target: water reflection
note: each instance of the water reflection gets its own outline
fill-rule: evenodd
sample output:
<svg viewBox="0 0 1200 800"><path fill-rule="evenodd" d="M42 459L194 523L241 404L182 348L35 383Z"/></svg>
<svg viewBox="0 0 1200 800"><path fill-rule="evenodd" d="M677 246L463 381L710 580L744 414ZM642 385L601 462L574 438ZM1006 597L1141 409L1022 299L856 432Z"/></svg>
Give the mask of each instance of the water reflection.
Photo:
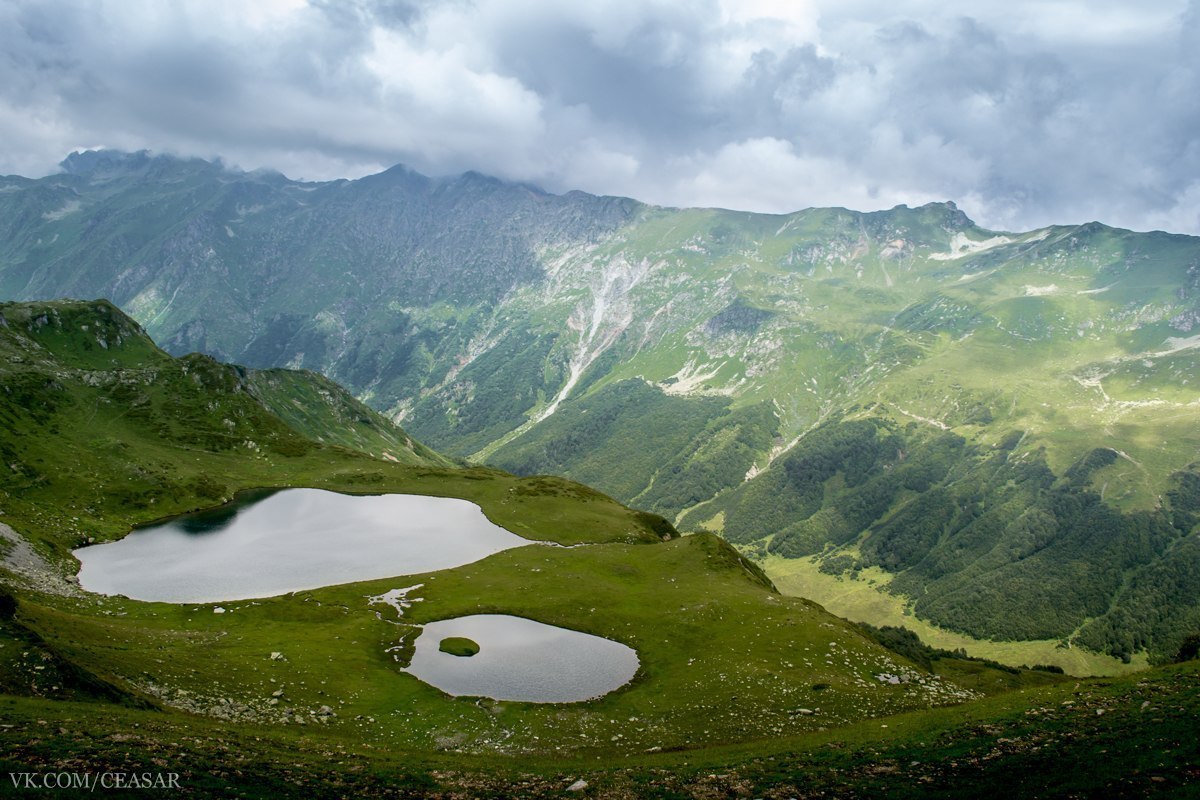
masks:
<svg viewBox="0 0 1200 800"><path fill-rule="evenodd" d="M134 599L171 602L212 602L270 596L303 589L445 569L469 563L503 550L524 545L530 542L489 522L477 505L460 499L395 494L355 496L314 489L290 489L242 499L238 504L183 517L136 531L116 542L82 548L73 552L81 563L79 578L84 589L105 594L123 594Z"/></svg>
<svg viewBox="0 0 1200 800"><path fill-rule="evenodd" d="M180 516L169 521L185 532L191 534L202 534L218 532L229 526L243 509L253 505L277 493L279 489L259 489L239 493L235 500L221 506Z"/></svg>
<svg viewBox="0 0 1200 800"><path fill-rule="evenodd" d="M449 694L457 696L482 696L499 700L558 703L583 701L609 693L630 681L636 673L639 663L636 652L623 644L597 636L513 616L487 614L443 620L425 625L415 644L415 651L407 672ZM439 651L440 642L449 637L463 637L478 643L479 653L466 658Z"/></svg>

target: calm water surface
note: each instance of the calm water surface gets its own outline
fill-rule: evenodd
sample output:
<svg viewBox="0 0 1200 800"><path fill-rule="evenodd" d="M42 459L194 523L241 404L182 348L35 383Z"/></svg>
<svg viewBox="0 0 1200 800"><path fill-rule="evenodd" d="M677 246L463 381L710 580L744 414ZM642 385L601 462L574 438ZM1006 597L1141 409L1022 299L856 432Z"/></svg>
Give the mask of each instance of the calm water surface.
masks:
<svg viewBox="0 0 1200 800"><path fill-rule="evenodd" d="M407 672L451 695L481 696L500 700L538 702L576 702L604 695L629 682L639 666L637 652L623 644L604 638L509 615L473 615L426 624L416 641L415 652ZM438 650L444 638L457 636L469 638L480 646L480 653L462 658Z"/></svg>
<svg viewBox="0 0 1200 800"><path fill-rule="evenodd" d="M173 602L214 602L271 596L305 589L452 568L531 542L489 522L477 505L461 499L395 494L356 497L318 489L288 489L137 530L117 542L80 548L73 553L81 561L80 582L85 589L104 594L122 594L138 600Z"/></svg>

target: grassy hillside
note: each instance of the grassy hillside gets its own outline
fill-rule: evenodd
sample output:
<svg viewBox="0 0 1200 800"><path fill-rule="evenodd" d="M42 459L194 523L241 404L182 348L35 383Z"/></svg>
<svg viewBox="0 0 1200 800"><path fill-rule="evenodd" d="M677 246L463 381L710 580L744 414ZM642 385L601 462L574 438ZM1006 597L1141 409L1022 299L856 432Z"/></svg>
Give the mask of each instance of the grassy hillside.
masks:
<svg viewBox="0 0 1200 800"><path fill-rule="evenodd" d="M448 460L408 436L395 424L358 400L337 384L317 373L282 369L246 370L247 391L273 414L298 433L317 442L341 446L400 463L450 465Z"/></svg>
<svg viewBox="0 0 1200 800"><path fill-rule="evenodd" d="M23 520L27 533L59 551L89 538L107 538L127 532L129 523L228 500L240 485L270 485L272 470L299 460L311 471L316 460L334 464L374 450L399 463L441 468L451 462L410 440L397 426L370 413L345 392L316 375L275 371L263 375L193 354L176 360L158 349L137 324L105 301L63 301L31 304L0 304L0 453L6 468L0 471L0 507L8 519ZM306 434L318 427L342 447L322 447Z"/></svg>
<svg viewBox="0 0 1200 800"><path fill-rule="evenodd" d="M63 174L33 181L6 177L0 197L0 296L27 297L64 292L113 297L176 355L194 349L259 367L300 367L320 371L439 451L526 474L551 473L574 478L689 527L718 530L753 551L807 557L838 547L823 568L877 564L921 619L977 637L1049 637L1128 658L1164 658L1197 619L1196 544L1189 489L1200 454L1196 378L1200 349L1200 239L1120 230L1092 222L1015 233L983 230L949 202L863 213L844 209L809 209L786 215L651 207L625 199L548 194L475 174L432 180L400 168L356 181L313 184L145 154L87 153L68 158ZM832 430L883 425L903 445L899 453L849 454L835 468L811 460ZM339 400L340 443L383 454L405 441L378 438L379 421ZM247 381L286 423L315 436L323 425L274 400L264 381ZM903 460L903 487L884 475ZM1004 613L996 619L982 598L993 596Z"/></svg>
<svg viewBox="0 0 1200 800"><path fill-rule="evenodd" d="M6 763L34 765L51 758L110 758L94 749L96 731L138 742L142 724L193 743L208 738L216 720L234 737L258 737L259 744L228 762L229 775L255 775L247 789L272 786L281 763L249 765L295 744L304 752L397 753L405 765L465 754L516 768L557 758L605 764L636 756L827 731L882 716L964 702L996 690L998 683L1039 686L1047 674L965 664L956 669L964 685L891 649L810 601L780 596L758 569L717 536L680 537L662 517L628 509L595 490L554 477L520 478L488 468L450 468L413 450L408 463L305 437L258 398L254 374L199 356L174 359L155 348L136 325L105 302L2 305L6 425L0 431L9 470L3 474L3 575L0 613L0 714L69 720L62 742L31 738L29 748L6 749ZM133 524L221 501L246 488L310 485L345 492L403 492L459 497L477 503L491 520L535 542L455 569L219 604L149 603L85 592L70 577L77 565L68 551L84 542L122 537ZM640 662L632 683L599 699L571 704L501 702L445 695L404 672L420 624L474 613L504 613L604 636L635 648ZM337 397L328 384L300 373L267 376L278 398ZM354 416L346 425L320 401L328 441L354 441L366 423ZM394 589L419 586L404 614L372 600ZM135 759L168 745L147 742L124 750ZM306 754L294 762L305 774L314 764ZM384 428L393 449L404 434ZM381 763L369 775L392 769Z"/></svg>
<svg viewBox="0 0 1200 800"><path fill-rule="evenodd" d="M818 557L823 573L853 576L874 566L885 571L888 592L913 599L912 612L942 628L992 640L1054 640L1128 658L1144 649L1161 659L1174 653L1185 636L1200 628L1200 611L1195 602L1200 572L1192 494L1198 475L1188 470L1173 475L1161 503L1155 509L1122 511L1103 503L1092 476L1121 459L1113 449L1096 448L1058 476L1049 468L1045 450L1021 451L1019 434L988 448L970 444L962 436L871 412L855 418L830 420L806 436L767 472L686 516L684 526L720 523L725 537L759 552L791 558Z"/></svg>
<svg viewBox="0 0 1200 800"><path fill-rule="evenodd" d="M639 754L618 759L557 757L512 759L493 755L416 753L393 747L374 747L330 726L270 726L80 702L0 697L0 770L74 770L86 763L91 770L178 772L182 787L192 796L445 798L471 796L561 797L568 786L585 780L585 795L611 798L747 796L779 799L809 795L853 798L1088 797L1188 798L1200 794L1194 726L1200 700L1200 674L1195 662L1130 678L1065 684L999 695L962 707L908 713L829 731L811 732L724 748Z"/></svg>
<svg viewBox="0 0 1200 800"><path fill-rule="evenodd" d="M710 528L755 552L802 558L825 553L822 568L846 574L874 565L887 571L886 592L907 598L920 619L984 640L1059 640L1129 659L1141 652L1162 660L1199 624L1195 520L1190 495L1199 448L1195 375L1199 243L1190 237L1130 233L1094 224L1015 235L981 231L951 207L930 206L863 215L831 209L775 218L697 211L650 213L604 256L579 255L593 266L637 248L646 269L624 299L632 317L615 317L611 347L593 361L575 394L550 416L480 455L507 469L584 476L624 501L644 503L689 529ZM655 453L629 455L643 443Z"/></svg>

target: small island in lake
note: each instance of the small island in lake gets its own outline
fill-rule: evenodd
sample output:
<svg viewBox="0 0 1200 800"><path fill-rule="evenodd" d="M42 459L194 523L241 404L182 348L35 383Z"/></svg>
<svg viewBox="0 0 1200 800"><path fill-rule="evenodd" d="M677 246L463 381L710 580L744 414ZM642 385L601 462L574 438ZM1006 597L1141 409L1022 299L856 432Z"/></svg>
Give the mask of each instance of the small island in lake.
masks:
<svg viewBox="0 0 1200 800"><path fill-rule="evenodd" d="M439 649L442 652L461 657L468 657L476 655L480 650L480 646L474 641L468 638L462 637L447 637L440 642Z"/></svg>

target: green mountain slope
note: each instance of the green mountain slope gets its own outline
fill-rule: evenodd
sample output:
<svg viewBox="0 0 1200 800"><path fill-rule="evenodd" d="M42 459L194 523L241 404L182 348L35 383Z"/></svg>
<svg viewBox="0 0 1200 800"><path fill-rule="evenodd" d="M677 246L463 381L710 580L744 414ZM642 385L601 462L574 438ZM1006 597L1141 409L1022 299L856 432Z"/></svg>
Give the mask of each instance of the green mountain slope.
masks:
<svg viewBox="0 0 1200 800"><path fill-rule="evenodd" d="M1012 640L1058 639L1127 658L1139 650L1173 654L1184 637L1200 627L1200 614L1193 600L1200 585L1200 553L1194 533L1197 474L1191 470L1174 474L1158 508L1122 511L1104 503L1094 487L1095 473L1112 468L1121 458L1113 449L1096 448L1058 477L1047 465L1045 450L1019 451L1019 434L993 446L972 445L959 435L870 413L854 419L830 420L811 432L761 476L722 496L684 520L720 519L726 538L789 558L819 556L823 571L855 575L864 568L879 567L892 575L887 590L914 598L913 609L924 620L983 639Z"/></svg>
<svg viewBox="0 0 1200 800"><path fill-rule="evenodd" d="M1012 234L982 230L950 203L867 213L825 208L773 216L711 209L667 209L578 193L556 196L474 175L431 180L399 168L361 180L306 185L273 174L233 172L206 162L87 152L67 159L65 174L35 181L6 177L0 187L0 294L21 298L65 291L111 297L176 354L194 348L259 367L304 367L324 373L440 451L528 474L557 472L679 521L724 532L750 550L796 556L843 548L822 566L879 564L920 616L973 635L1058 638L1125 656L1143 649L1162 658L1194 619L1194 528L1188 525L1187 477L1200 457L1199 399L1194 382L1200 350L1200 239L1120 230L1093 223ZM870 476L901 460L881 453L799 478L786 472L810 463L806 440L833 425L860 423L888 427L929 476L926 504L974 502L1022 514L1029 505L1052 517L1056 544L1031 551L1012 519L974 524L946 505L942 529L901 532L922 489L885 487ZM1080 540L1087 516L1057 505L1064 492L1090 509L1095 497L1114 540L1092 548ZM1006 463L1043 465L1049 474L1016 492L990 454L1003 451ZM1007 598L1001 622L968 595L972 585ZM1049 615L1027 610L1057 608L1059 586L1081 584L1077 596ZM1118 454L1109 464L1088 462L1095 450Z"/></svg>
<svg viewBox="0 0 1200 800"><path fill-rule="evenodd" d="M44 303L0 303L0 411L6 424L2 443L8 473L2 480L21 503L70 485L73 478L47 466L52 463L72 465L78 471L90 471L111 483L101 490L107 503L135 502L138 493L168 486L183 493L190 490L175 478L138 462L139 440L151 439L156 448L170 441L182 449L196 446L208 451L247 455L263 460L305 452L313 447L313 431L325 431L329 443L414 465L444 466L451 462L412 441L397 426L368 409L329 380L313 374L276 370L261 372L222 364L197 353L176 360L159 349L138 325L106 301L63 301ZM218 486L209 485L207 500L226 495Z"/></svg>
<svg viewBox="0 0 1200 800"><path fill-rule="evenodd" d="M430 757L447 751L540 758L616 758L651 750L681 749L831 728L889 714L964 702L991 690L984 679L971 689L913 662L807 600L780 596L756 568L716 535L679 536L663 518L632 510L589 488L553 477L521 478L483 467L452 468L413 452L407 463L304 437L268 409L252 391L253 374L199 355L176 360L157 349L138 326L106 302L55 302L0 305L5 424L0 430L8 470L0 473L0 692L96 705L82 712L89 725L109 717L109 702L156 707L170 725L207 731L210 718L285 740L296 725L319 727L349 746ZM78 566L69 551L87 540L123 537L133 524L220 501L247 487L313 486L345 492L405 492L460 497L477 503L491 519L533 541L456 569L213 605L149 603L85 592L69 579ZM574 704L499 703L447 696L404 672L418 625L475 613L505 613L608 637L637 649L638 673L628 686L598 699ZM371 601L401 585L423 590L401 614ZM300 386L315 394L337 388L298 372L272 388L275 393ZM1047 674L1014 673L1019 684L1041 685ZM361 436L363 428L352 428L325 439Z"/></svg>
<svg viewBox="0 0 1200 800"><path fill-rule="evenodd" d="M448 465L448 460L408 436L397 425L355 398L334 382L317 373L283 369L243 370L247 391L273 414L298 433L319 443L338 445L400 463Z"/></svg>
<svg viewBox="0 0 1200 800"><path fill-rule="evenodd" d="M82 761L99 771L175 772L185 790L196 796L261 798L364 797L458 798L464 796L560 797L581 779L594 796L632 798L738 796L785 798L803 795L876 798L1071 797L1189 798L1197 795L1195 717L1200 711L1200 667L1194 662L1113 681L1087 681L1001 695L976 704L901 715L829 731L765 740L737 748L640 754L615 761L595 758L511 759L476 754L427 755L357 742L323 726L265 727L104 705L100 714L91 704L8 697L0 701L0 768L15 772L73 770Z"/></svg>

